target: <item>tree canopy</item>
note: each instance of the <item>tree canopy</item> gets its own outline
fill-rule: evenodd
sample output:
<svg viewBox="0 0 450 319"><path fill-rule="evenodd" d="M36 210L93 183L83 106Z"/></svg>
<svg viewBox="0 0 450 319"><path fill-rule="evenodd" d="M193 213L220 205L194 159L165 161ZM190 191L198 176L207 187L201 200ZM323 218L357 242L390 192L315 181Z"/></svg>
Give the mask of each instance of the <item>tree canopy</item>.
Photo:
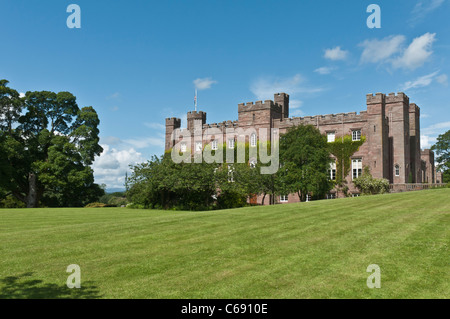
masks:
<svg viewBox="0 0 450 319"><path fill-rule="evenodd" d="M318 129L311 125L301 125L289 129L287 133L281 136L280 141L280 162L282 166L279 171L279 183L281 188L285 194L294 193L298 193L301 201L305 201L307 195L311 193L312 195L320 198L328 192L332 187L327 172L330 166L331 160L326 138Z"/></svg>
<svg viewBox="0 0 450 319"><path fill-rule="evenodd" d="M438 164L437 169L443 172L443 183L450 183L450 129L447 132L438 136L436 144L433 145L431 149L437 154L436 160Z"/></svg>
<svg viewBox="0 0 450 319"><path fill-rule="evenodd" d="M47 91L33 92L27 92L22 99L16 91L8 86L8 81L0 80L0 187L17 199L25 203L27 207L37 207L41 203L48 206L80 206L102 195L104 191L94 182L93 171L90 165L94 162L94 157L100 155L103 150L99 144L99 121L96 111L91 107L78 108L75 95L68 92L62 92L56 93Z"/></svg>

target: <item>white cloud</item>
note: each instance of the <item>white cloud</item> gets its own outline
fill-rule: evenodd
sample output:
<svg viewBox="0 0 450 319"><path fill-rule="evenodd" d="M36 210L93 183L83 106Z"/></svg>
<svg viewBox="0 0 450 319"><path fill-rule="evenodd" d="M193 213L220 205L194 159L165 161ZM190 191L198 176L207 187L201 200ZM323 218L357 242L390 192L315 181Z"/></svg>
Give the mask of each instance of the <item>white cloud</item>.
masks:
<svg viewBox="0 0 450 319"><path fill-rule="evenodd" d="M334 60L345 60L347 57L349 52L341 49L340 46L337 46L337 47L330 49L326 49L325 51L324 58L336 61Z"/></svg>
<svg viewBox="0 0 450 319"><path fill-rule="evenodd" d="M421 0L416 3L411 13L411 16L409 20L410 25L413 26L422 21L426 16L434 11L438 8L443 4L445 0Z"/></svg>
<svg viewBox="0 0 450 319"><path fill-rule="evenodd" d="M125 176L126 172L130 173L129 165L134 165L145 161L141 153L137 152L134 148L129 148L121 150L113 148L106 144L102 144L104 151L99 157L97 157L93 165L95 179L98 184L106 184L108 188L124 188Z"/></svg>
<svg viewBox="0 0 450 319"><path fill-rule="evenodd" d="M300 108L302 107L303 103L302 101L295 99L291 99L289 104L290 112L289 116L303 116L304 114L304 113Z"/></svg>
<svg viewBox="0 0 450 319"><path fill-rule="evenodd" d="M436 142L436 138L421 134L420 139L420 143L421 149L430 149L432 145L434 145Z"/></svg>
<svg viewBox="0 0 450 319"><path fill-rule="evenodd" d="M127 139L123 141L129 144L138 149L140 149L147 148L151 146L155 146L164 148L165 144L165 142L163 138L149 137L143 137L141 138Z"/></svg>
<svg viewBox="0 0 450 319"><path fill-rule="evenodd" d="M313 71L322 75L326 75L331 73L335 68L331 67L320 67Z"/></svg>
<svg viewBox="0 0 450 319"><path fill-rule="evenodd" d="M25 93L21 92L19 94L20 99L21 98L25 97Z"/></svg>
<svg viewBox="0 0 450 319"><path fill-rule="evenodd" d="M107 99L118 99L120 97L120 93L118 92L116 92L107 97Z"/></svg>
<svg viewBox="0 0 450 319"><path fill-rule="evenodd" d="M211 80L213 79L209 77L207 78L199 78L193 81L194 84L196 89L201 90L203 90L211 88L212 84L216 84L218 82L214 80Z"/></svg>
<svg viewBox="0 0 450 319"><path fill-rule="evenodd" d="M359 44L359 46L363 47L363 52L361 56L361 63L375 63L384 62L395 54L401 51L403 43L405 42L405 37L402 35L392 35L379 40L378 39L366 40Z"/></svg>
<svg viewBox="0 0 450 319"><path fill-rule="evenodd" d="M165 126L159 123L155 123L153 122L151 123L147 122L143 124L149 128L157 130L165 130Z"/></svg>
<svg viewBox="0 0 450 319"><path fill-rule="evenodd" d="M122 143L122 142L119 138L112 136L105 136L107 137L102 137L101 140L102 143L110 145L116 145Z"/></svg>
<svg viewBox="0 0 450 319"><path fill-rule="evenodd" d="M406 69L413 70L423 65L433 53L431 49L433 43L436 39L435 40L436 33L426 33L419 37L415 38L412 42L399 58L396 59L392 64L394 68L402 68Z"/></svg>
<svg viewBox="0 0 450 319"><path fill-rule="evenodd" d="M426 128L422 129L422 132L426 135L428 135L437 134L437 135L445 133L446 131L450 129L450 121L446 121L448 122L442 122L434 124Z"/></svg>
<svg viewBox="0 0 450 319"><path fill-rule="evenodd" d="M443 74L438 76L437 75L436 80L437 82L445 86L449 85L448 84L448 78L446 74Z"/></svg>
<svg viewBox="0 0 450 319"><path fill-rule="evenodd" d="M129 165L145 162L146 160L139 149L144 149L145 153L162 154L164 150L164 134L157 133L155 137L145 137L123 140L113 136L101 137L100 143L104 150L102 154L95 159L93 166L96 183L101 184L106 184L108 189L115 188L124 188L124 177L126 172L130 173Z"/></svg>
<svg viewBox="0 0 450 319"><path fill-rule="evenodd" d="M291 99L289 104L289 108L292 109L296 109L300 108L303 104L303 102L299 100L293 99Z"/></svg>
<svg viewBox="0 0 450 319"><path fill-rule="evenodd" d="M437 123L423 129L421 129L421 148L424 149L429 148L436 143L438 135L442 134L449 130L450 130L450 121L446 121L448 122L443 122Z"/></svg>
<svg viewBox="0 0 450 319"><path fill-rule="evenodd" d="M261 77L252 83L250 87L251 92L255 95L258 100L262 100L273 99L273 94L283 92L289 94L294 99L295 94L302 93L315 93L323 91L323 88L318 88L303 86L306 81L300 74L297 74L292 77L287 78L265 77Z"/></svg>
<svg viewBox="0 0 450 319"><path fill-rule="evenodd" d="M405 91L411 89L419 88L421 87L425 87L431 84L436 77L439 72L440 71L437 71L430 74L423 76L420 77L413 81L409 81L404 84L403 85L401 90Z"/></svg>
<svg viewBox="0 0 450 319"><path fill-rule="evenodd" d="M305 114L302 110L298 109L294 109L296 110L291 111L289 115L292 116L297 117L301 117L305 115Z"/></svg>

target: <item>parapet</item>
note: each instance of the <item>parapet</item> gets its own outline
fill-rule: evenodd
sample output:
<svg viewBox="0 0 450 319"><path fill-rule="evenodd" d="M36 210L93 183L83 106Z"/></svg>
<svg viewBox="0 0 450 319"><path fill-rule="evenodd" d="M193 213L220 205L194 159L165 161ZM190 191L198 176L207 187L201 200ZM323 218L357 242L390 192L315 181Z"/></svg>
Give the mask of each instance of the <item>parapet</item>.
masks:
<svg viewBox="0 0 450 319"><path fill-rule="evenodd" d="M307 124L316 125L324 125L341 124L342 122L346 123L350 123L361 122L367 121L367 112L362 110L359 114L356 112L342 113L311 116L297 117L287 118L283 120L285 124L282 126L301 125L299 124L309 125Z"/></svg>
<svg viewBox="0 0 450 319"><path fill-rule="evenodd" d="M409 108L409 113L415 113L419 115L420 115L420 107L418 106L414 103L410 103Z"/></svg>
<svg viewBox="0 0 450 319"><path fill-rule="evenodd" d="M233 128L238 126L238 121L234 121L228 120L229 121L225 121L218 123L203 124L203 129L214 128Z"/></svg>
<svg viewBox="0 0 450 319"><path fill-rule="evenodd" d="M172 117L170 118L166 118L165 120L166 126L174 126L175 128L179 128L181 125L181 120L180 118Z"/></svg>
<svg viewBox="0 0 450 319"><path fill-rule="evenodd" d="M206 112L200 111L189 111L187 114L187 118L190 119L201 119L205 118L206 120Z"/></svg>
<svg viewBox="0 0 450 319"><path fill-rule="evenodd" d="M385 99L385 95L382 93L377 93L374 95L371 93L366 95L366 103L369 104L377 104L382 103Z"/></svg>
<svg viewBox="0 0 450 319"><path fill-rule="evenodd" d="M256 101L255 103L251 102L243 103L238 104L238 112L254 111L259 110L267 109L271 109L278 112L281 112L281 106L278 106L280 105L274 103L274 101L270 100L265 100L264 102L262 101Z"/></svg>
<svg viewBox="0 0 450 319"><path fill-rule="evenodd" d="M393 103L400 102L407 103L409 106L409 98L406 94L402 92L398 92L397 94L393 93L389 93L386 97L386 103Z"/></svg>

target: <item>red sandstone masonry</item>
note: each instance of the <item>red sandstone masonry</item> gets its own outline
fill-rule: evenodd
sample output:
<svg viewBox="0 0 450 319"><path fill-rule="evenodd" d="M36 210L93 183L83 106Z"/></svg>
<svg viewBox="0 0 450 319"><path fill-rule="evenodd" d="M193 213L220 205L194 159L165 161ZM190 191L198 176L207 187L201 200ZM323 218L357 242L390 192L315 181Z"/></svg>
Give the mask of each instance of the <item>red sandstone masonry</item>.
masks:
<svg viewBox="0 0 450 319"><path fill-rule="evenodd" d="M335 132L336 138L351 134L353 130L360 128L362 135L366 136L366 141L351 158L362 158L363 166L368 166L374 178L387 178L391 184L408 184L410 172L414 183L435 183L434 153L429 150L420 151L420 108L414 103L409 104L409 98L403 92L386 94L381 93L371 94L366 95L367 110L359 113L354 112L289 118L289 95L284 93L278 93L274 95L274 100L258 101L238 104L238 120L218 123L206 124L206 113L201 111L197 112L193 111L187 114L188 121L187 126L191 131L195 127L201 127L202 133L211 128L216 128L220 130L220 136L224 141L227 128L241 128L245 129L254 128L278 128L281 134L285 133L288 128L299 125L312 125L318 128L323 135L329 132ZM176 142L171 139L172 132L176 131L180 132L181 119L169 117L166 121L166 150L172 148ZM359 192L353 186L351 173L346 178L350 191L354 193ZM218 139L218 134L204 137L203 145L210 142L212 138ZM295 202L299 200L297 194L290 194L288 202ZM400 172L399 176L395 176L395 165L399 166ZM270 201L266 197L265 204ZM258 197L259 204L262 197Z"/></svg>

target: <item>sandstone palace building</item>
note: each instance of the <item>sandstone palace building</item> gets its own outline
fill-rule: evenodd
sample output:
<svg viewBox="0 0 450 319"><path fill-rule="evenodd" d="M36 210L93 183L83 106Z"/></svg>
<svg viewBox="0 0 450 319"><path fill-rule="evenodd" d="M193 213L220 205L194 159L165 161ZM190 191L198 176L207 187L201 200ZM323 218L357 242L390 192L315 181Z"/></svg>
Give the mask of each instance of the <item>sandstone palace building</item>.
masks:
<svg viewBox="0 0 450 319"><path fill-rule="evenodd" d="M374 178L384 178L389 180L392 189L422 185L426 183L437 183L434 161L434 152L428 149L421 150L420 141L420 108L409 100L408 96L403 93L377 94L367 94L366 99L367 109L358 114L354 112L300 117L289 117L289 95L285 93L276 93L273 100L244 103L238 105L238 120L210 124L206 124L206 113L201 111L192 111L187 113L187 129L193 131L195 123L200 124L203 130L210 128L218 128L224 135L227 127L248 129L246 128L278 128L281 135L290 127L300 125L313 125L319 129L322 134L326 135L329 142L345 135L351 135L353 140L359 140L363 135L367 139L357 152L351 157L352 165L350 173L346 178L351 194L357 195L358 191L353 185L352 180L360 176L364 166L368 166ZM172 133L181 128L181 120L177 118L166 118L166 133L165 150L171 149L175 144ZM299 202L297 194L288 194L277 198L277 202ZM214 140L204 140L192 146L193 151L200 149L208 143L214 143ZM330 179L335 179L336 167L332 164L329 171ZM328 196L333 199L338 194L332 191Z"/></svg>

